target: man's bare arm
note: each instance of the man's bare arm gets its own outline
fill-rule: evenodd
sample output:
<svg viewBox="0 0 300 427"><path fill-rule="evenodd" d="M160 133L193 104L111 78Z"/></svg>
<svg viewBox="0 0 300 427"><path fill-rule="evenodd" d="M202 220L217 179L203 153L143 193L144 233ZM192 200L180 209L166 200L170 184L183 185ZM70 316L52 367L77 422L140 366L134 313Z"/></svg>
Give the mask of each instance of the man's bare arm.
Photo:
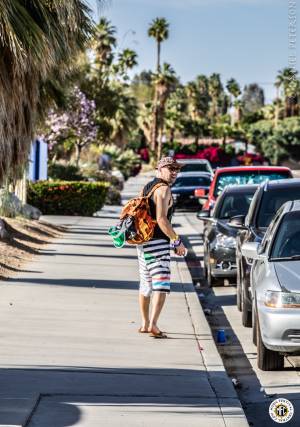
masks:
<svg viewBox="0 0 300 427"><path fill-rule="evenodd" d="M164 187L164 186L157 189L154 194L154 200L156 204L156 216L157 222L161 230L172 240L179 239L173 228L170 222L167 217L169 206L171 199L171 192L169 187ZM184 256L186 250L184 244L180 243L180 245L174 248L176 255Z"/></svg>

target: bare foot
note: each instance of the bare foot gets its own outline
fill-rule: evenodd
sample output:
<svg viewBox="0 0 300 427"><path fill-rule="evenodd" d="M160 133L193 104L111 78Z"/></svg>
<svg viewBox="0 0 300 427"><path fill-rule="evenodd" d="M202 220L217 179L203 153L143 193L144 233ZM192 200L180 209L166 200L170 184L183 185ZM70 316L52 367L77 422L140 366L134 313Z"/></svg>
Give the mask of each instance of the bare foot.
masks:
<svg viewBox="0 0 300 427"><path fill-rule="evenodd" d="M148 332L149 328L149 323L145 323L140 327L139 332Z"/></svg>

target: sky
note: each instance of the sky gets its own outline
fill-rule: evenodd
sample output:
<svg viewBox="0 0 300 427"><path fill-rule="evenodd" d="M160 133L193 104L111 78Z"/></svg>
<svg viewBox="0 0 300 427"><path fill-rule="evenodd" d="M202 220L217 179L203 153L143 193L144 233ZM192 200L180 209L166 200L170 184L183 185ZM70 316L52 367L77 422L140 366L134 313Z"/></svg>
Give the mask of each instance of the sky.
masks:
<svg viewBox="0 0 300 427"><path fill-rule="evenodd" d="M297 1L296 16L297 21L296 50L290 50L288 41L289 29L288 5L293 0L104 0L104 6L97 7L97 0L87 0L93 11L93 17L97 22L101 16L107 17L117 28L119 46L120 50L129 47L138 53L138 65L133 71L137 73L145 69L154 69L156 62L156 47L154 39L148 37L147 30L152 20L157 17L165 17L170 24L169 39L162 44L162 61L170 63L183 83L193 80L199 74L209 75L215 72L220 73L224 85L228 79L234 77L242 86L255 82L264 88L266 102L270 102L275 96L274 82L277 72L288 65L289 55L295 55L300 59L300 0ZM299 62L295 65L299 70Z"/></svg>

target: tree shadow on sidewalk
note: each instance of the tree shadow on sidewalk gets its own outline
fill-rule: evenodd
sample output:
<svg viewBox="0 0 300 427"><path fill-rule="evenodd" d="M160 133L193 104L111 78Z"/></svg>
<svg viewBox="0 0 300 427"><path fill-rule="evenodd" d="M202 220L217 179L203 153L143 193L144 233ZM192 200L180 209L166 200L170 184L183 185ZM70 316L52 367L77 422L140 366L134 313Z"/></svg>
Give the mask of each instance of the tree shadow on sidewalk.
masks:
<svg viewBox="0 0 300 427"><path fill-rule="evenodd" d="M143 425L152 425L155 420L159 425L159 419L163 416L165 421L164 426L173 426L175 416L178 425L200 425L203 418L210 418L212 425L223 418L215 393L210 384L206 371L190 369L136 368L79 367L54 366L43 366L0 369L0 399L6 396L17 397L40 395L39 399L30 420L25 426L64 427L75 425L84 417L88 425L97 425L92 423L92 419L102 421L106 420L105 426L113 426L122 421L125 413L136 425L144 419ZM242 418L242 413L237 402L233 402L225 392L221 410L229 417ZM0 425L16 425L17 410L5 413L0 411ZM148 419L145 424L145 415Z"/></svg>
<svg viewBox="0 0 300 427"><path fill-rule="evenodd" d="M52 279L33 277L14 277L16 278L10 279L5 283L13 285L16 284L27 284L35 286L56 286L79 287L88 288L107 289L130 290L138 290L139 286L139 281L130 280L116 280L87 279L65 278ZM171 292L177 292L182 293L183 291L182 283L173 282L171 285ZM186 292L188 291L184 290Z"/></svg>

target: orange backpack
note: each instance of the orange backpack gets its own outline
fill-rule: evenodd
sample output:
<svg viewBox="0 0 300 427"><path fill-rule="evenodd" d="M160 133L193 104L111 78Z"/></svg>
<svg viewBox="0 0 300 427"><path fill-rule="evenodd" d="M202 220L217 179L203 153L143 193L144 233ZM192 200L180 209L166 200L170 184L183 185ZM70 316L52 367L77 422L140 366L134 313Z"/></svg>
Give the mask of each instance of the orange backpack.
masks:
<svg viewBox="0 0 300 427"><path fill-rule="evenodd" d="M157 221L151 217L150 206L149 200L152 195L156 189L162 186L168 184L161 183L157 183L146 196L141 195L141 196L131 199L126 203L121 212L120 218L121 222L130 216L133 220L135 231L135 236L125 241L130 244L135 244L135 245L144 243L148 241L153 237L154 229L157 223Z"/></svg>

